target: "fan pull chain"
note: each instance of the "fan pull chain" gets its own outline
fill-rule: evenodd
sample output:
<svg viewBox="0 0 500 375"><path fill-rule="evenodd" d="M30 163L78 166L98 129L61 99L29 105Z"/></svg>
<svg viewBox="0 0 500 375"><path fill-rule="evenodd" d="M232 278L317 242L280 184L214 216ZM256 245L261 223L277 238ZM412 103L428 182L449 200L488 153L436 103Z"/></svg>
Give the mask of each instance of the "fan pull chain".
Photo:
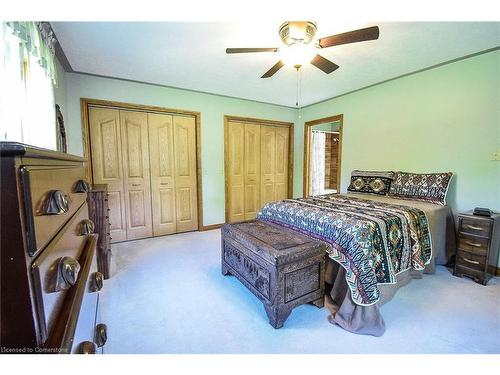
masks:
<svg viewBox="0 0 500 375"><path fill-rule="evenodd" d="M297 84L296 103L296 107L300 106L299 105L299 102L301 98L301 78L300 65L295 66L295 67L297 71Z"/></svg>

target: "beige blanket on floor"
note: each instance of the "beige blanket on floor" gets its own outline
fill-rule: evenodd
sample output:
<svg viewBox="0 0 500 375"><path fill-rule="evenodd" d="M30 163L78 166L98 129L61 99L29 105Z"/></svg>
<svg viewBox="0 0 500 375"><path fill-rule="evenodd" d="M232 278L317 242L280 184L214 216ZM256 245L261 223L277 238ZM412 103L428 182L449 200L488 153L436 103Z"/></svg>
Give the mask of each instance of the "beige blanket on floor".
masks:
<svg viewBox="0 0 500 375"><path fill-rule="evenodd" d="M329 320L332 324L336 324L353 333L381 336L385 331L385 323L378 307L392 299L398 288L407 284L414 278L422 278L422 271L408 270L398 275L396 284L384 284L378 285L381 295L379 303L369 306L356 305L352 300L345 278L345 270L330 258L328 258L326 272L327 291L325 301L327 306L331 313ZM424 273L434 273L436 264L444 265L448 263L451 257L455 252L455 225L450 207L425 202L399 199L371 194L349 193L356 197L378 201L386 203L410 206L420 209L425 212L428 220L432 242L432 258Z"/></svg>

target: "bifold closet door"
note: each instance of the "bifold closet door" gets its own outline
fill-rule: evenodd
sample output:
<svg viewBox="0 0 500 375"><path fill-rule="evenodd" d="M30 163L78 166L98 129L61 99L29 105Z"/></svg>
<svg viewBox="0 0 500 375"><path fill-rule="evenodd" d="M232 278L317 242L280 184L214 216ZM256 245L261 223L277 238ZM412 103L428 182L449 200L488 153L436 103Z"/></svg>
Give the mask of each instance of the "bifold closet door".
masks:
<svg viewBox="0 0 500 375"><path fill-rule="evenodd" d="M176 232L181 232L197 230L198 226L197 201L197 175L196 152L196 123L194 117L187 116L173 115L174 165L175 193L176 219Z"/></svg>
<svg viewBox="0 0 500 375"><path fill-rule="evenodd" d="M262 206L269 202L288 198L288 181L289 175L288 171L289 159L288 161L289 143L289 128L277 126L262 126L261 131L261 187L260 194Z"/></svg>
<svg viewBox="0 0 500 375"><path fill-rule="evenodd" d="M176 217L174 163L173 117L172 115L156 114L148 113L148 119L151 185L152 207L153 235L155 236L176 233Z"/></svg>
<svg viewBox="0 0 500 375"><path fill-rule="evenodd" d="M245 217L245 186L244 164L245 156L244 152L245 148L245 124L241 122L236 122L228 121L226 125L225 134L225 160L226 166L225 170L227 174L226 182L227 202L227 222L235 222L244 221Z"/></svg>
<svg viewBox="0 0 500 375"><path fill-rule="evenodd" d="M91 148L93 182L96 184L108 184L108 199L110 230L111 242L123 241L127 239L126 226L126 216L123 179L122 150L119 111L114 109L94 107L89 107L89 121Z"/></svg>
<svg viewBox="0 0 500 375"><path fill-rule="evenodd" d="M276 127L275 130L276 143L275 176L275 200L280 200L288 198L289 167L288 169L289 161L289 127Z"/></svg>
<svg viewBox="0 0 500 375"><path fill-rule="evenodd" d="M276 194L275 184L276 180L276 128L271 126L262 126L261 131L261 175L260 198L260 203L262 207L267 203L275 200Z"/></svg>
<svg viewBox="0 0 500 375"><path fill-rule="evenodd" d="M153 236L152 235L151 194L149 164L149 154L147 113L120 110L120 118L123 160L125 200L127 223L127 240L149 237Z"/></svg>
<svg viewBox="0 0 500 375"><path fill-rule="evenodd" d="M244 127L244 196L244 220L250 220L255 219L257 213L261 208L259 195L260 185L260 171L261 163L260 146L261 148L260 140L261 126L256 124L245 124Z"/></svg>

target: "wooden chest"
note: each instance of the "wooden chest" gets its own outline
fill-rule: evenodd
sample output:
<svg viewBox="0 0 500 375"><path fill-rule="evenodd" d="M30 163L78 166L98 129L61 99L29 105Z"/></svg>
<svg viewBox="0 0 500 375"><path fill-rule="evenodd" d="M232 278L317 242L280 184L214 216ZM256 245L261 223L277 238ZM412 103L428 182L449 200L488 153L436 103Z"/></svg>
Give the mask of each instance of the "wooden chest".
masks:
<svg viewBox="0 0 500 375"><path fill-rule="evenodd" d="M255 220L234 224L224 224L222 228L222 247L221 251L222 271L223 275L233 274L255 295L263 302L270 324L275 328L281 328L294 307L306 303L312 303L321 308L324 304L324 277L326 250L327 246L321 242L310 238L297 232L269 222Z"/></svg>
<svg viewBox="0 0 500 375"><path fill-rule="evenodd" d="M68 353L95 352L104 345L106 338L106 326L99 321L99 293L102 287L102 274L98 273L95 253L98 236L93 233L94 223L90 221L86 199L89 185L84 180L84 158L9 142L0 142L2 192L1 197L0 287L1 325L0 345L3 353Z"/></svg>

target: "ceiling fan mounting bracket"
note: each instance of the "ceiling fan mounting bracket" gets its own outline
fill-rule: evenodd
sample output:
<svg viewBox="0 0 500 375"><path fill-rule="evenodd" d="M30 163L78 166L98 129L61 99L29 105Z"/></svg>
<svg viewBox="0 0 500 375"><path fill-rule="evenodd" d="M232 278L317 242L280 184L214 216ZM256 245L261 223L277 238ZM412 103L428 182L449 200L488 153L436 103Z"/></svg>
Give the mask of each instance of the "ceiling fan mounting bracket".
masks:
<svg viewBox="0 0 500 375"><path fill-rule="evenodd" d="M310 43L313 39L317 30L317 26L315 22L309 21L287 21L282 24L279 29L279 34L282 41L285 45L289 46L298 42L306 44Z"/></svg>

